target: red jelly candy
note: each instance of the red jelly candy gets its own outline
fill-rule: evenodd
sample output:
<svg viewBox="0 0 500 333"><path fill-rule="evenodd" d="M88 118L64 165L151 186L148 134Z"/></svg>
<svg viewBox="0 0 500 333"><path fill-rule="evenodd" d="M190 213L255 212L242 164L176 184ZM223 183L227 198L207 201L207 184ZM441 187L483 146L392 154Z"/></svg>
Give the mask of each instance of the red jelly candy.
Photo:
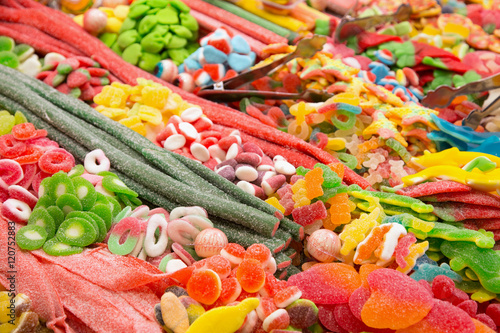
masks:
<svg viewBox="0 0 500 333"><path fill-rule="evenodd" d="M496 325L494 321L491 317L486 314L482 313L476 315L476 319L478 320L493 330L496 330Z"/></svg>
<svg viewBox="0 0 500 333"><path fill-rule="evenodd" d="M46 150L54 149L55 148L59 148L59 144L56 142L49 139L45 137L38 137L40 138L31 139L25 142L28 144L30 144L38 147L45 151Z"/></svg>
<svg viewBox="0 0 500 333"><path fill-rule="evenodd" d="M238 281L235 277L228 277L230 278L223 279L221 282L221 293L218 301L220 301L222 305L226 305L235 301L240 296L242 289Z"/></svg>
<svg viewBox="0 0 500 333"><path fill-rule="evenodd" d="M313 204L296 208L292 211L292 215L295 222L303 226L309 225L313 223L317 220L323 219L327 217L327 212L323 202L322 201L318 201Z"/></svg>
<svg viewBox="0 0 500 333"><path fill-rule="evenodd" d="M68 172L74 167L75 163L74 157L70 153L63 149L57 148L45 152L39 159L38 164L41 170L47 173L54 174L59 171Z"/></svg>
<svg viewBox="0 0 500 333"><path fill-rule="evenodd" d="M263 244L254 244L247 248L244 259L254 259L258 260L261 264L264 264L271 256L271 251Z"/></svg>
<svg viewBox="0 0 500 333"><path fill-rule="evenodd" d="M1 184L0 185L0 202L2 202L2 203L9 199L9 194L8 189L7 189L5 184ZM0 182L1 183L1 180Z"/></svg>
<svg viewBox="0 0 500 333"><path fill-rule="evenodd" d="M7 159L2 159L0 162L0 178L4 181L7 186L13 185L19 183L23 179L24 175L23 169L19 163L13 160Z"/></svg>
<svg viewBox="0 0 500 333"><path fill-rule="evenodd" d="M210 257L206 259L205 266L205 267L214 271L218 274L221 279L223 279L229 276L231 272L231 264L229 260L220 255L216 255Z"/></svg>
<svg viewBox="0 0 500 333"><path fill-rule="evenodd" d="M371 294L370 290L366 288L362 287L361 287L357 289L351 294L351 295L349 299L349 306L352 313L357 319L361 320L361 311L364 305L369 298Z"/></svg>
<svg viewBox="0 0 500 333"><path fill-rule="evenodd" d="M13 160L17 161L20 165L27 164L32 164L37 163L44 152L43 150L35 146L31 145L27 145L27 147L24 155L14 158Z"/></svg>
<svg viewBox="0 0 500 333"><path fill-rule="evenodd" d="M272 313L278 309L276 305L275 306L274 301L272 298L266 297L261 297L259 305L256 309L258 315L261 320L263 321Z"/></svg>
<svg viewBox="0 0 500 333"><path fill-rule="evenodd" d="M46 178L51 176L51 174L46 173L42 171L41 171L36 174L35 175L32 181L32 185L33 189L38 196L38 192L41 181Z"/></svg>
<svg viewBox="0 0 500 333"><path fill-rule="evenodd" d="M478 309L478 305L476 301L472 300L466 300L468 301L464 301L456 306L468 313L469 316L474 318L476 315Z"/></svg>
<svg viewBox="0 0 500 333"><path fill-rule="evenodd" d="M22 142L15 139L11 133L6 135L0 136L0 155L5 158L14 158L20 156L26 152L27 148L26 143Z"/></svg>
<svg viewBox="0 0 500 333"><path fill-rule="evenodd" d="M236 276L242 288L246 291L250 293L258 292L263 286L265 282L266 275L264 271L260 262L254 259L244 259L237 269Z"/></svg>
<svg viewBox="0 0 500 333"><path fill-rule="evenodd" d="M23 123L16 125L12 128L12 132L11 133L15 139L20 140L26 140L30 139L34 136L36 135L36 130L35 126L31 123Z"/></svg>
<svg viewBox="0 0 500 333"><path fill-rule="evenodd" d="M348 332L337 323L334 312L336 306L334 305L322 305L318 306L318 318L321 324L329 330L333 332L346 333Z"/></svg>
<svg viewBox="0 0 500 333"><path fill-rule="evenodd" d="M442 275L437 275L434 279L432 283L432 291L434 295L435 298L443 300L452 296L455 289L455 285L452 279L446 276Z"/></svg>
<svg viewBox="0 0 500 333"><path fill-rule="evenodd" d="M302 294L301 290L296 286L289 286L284 289L277 292L274 298L275 305L280 308L284 308L300 298Z"/></svg>
<svg viewBox="0 0 500 333"><path fill-rule="evenodd" d="M500 326L500 304L489 304L486 310L486 314L491 318L492 318L496 325L499 326Z"/></svg>
<svg viewBox="0 0 500 333"><path fill-rule="evenodd" d="M219 297L221 293L221 281L218 275L213 271L209 269L202 269L200 270L195 270L192 274L187 284L187 291L190 297L203 304L209 305L214 303Z"/></svg>

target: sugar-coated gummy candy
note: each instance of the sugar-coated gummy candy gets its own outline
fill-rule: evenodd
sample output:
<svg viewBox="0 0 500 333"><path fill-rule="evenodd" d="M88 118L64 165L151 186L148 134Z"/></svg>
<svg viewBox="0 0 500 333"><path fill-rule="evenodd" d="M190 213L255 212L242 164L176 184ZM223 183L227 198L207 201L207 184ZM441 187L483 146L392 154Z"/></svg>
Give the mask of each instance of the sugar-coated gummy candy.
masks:
<svg viewBox="0 0 500 333"><path fill-rule="evenodd" d="M82 177L76 177L72 178L72 181L76 197L78 198L82 205L82 209L86 211L90 210L94 205L97 199L97 194L95 188L89 181Z"/></svg>
<svg viewBox="0 0 500 333"><path fill-rule="evenodd" d="M189 280L187 285L187 289L189 296L203 304L210 305L214 303L219 297L221 292L221 280L218 274L212 270L208 269L202 269L194 271Z"/></svg>
<svg viewBox="0 0 500 333"><path fill-rule="evenodd" d="M110 236L108 240L108 247L111 252L120 255L125 255L131 253L135 247L139 239L141 233L141 229L140 222L136 218L132 217L128 217L119 221L113 228L111 232ZM123 235L127 234L128 231L128 236L124 241L120 241Z"/></svg>
<svg viewBox="0 0 500 333"><path fill-rule="evenodd" d="M221 281L221 293L219 299L219 301L223 304L221 305L226 305L235 301L241 293L242 289L238 281L235 277L227 277Z"/></svg>
<svg viewBox="0 0 500 333"><path fill-rule="evenodd" d="M250 293L257 292L264 286L266 275L261 263L255 259L244 259L237 268L236 277L241 286L243 290Z"/></svg>
<svg viewBox="0 0 500 333"><path fill-rule="evenodd" d="M417 323L425 317L429 312L434 304L434 300L427 290L415 281L404 274L390 269L380 269L372 272L368 275L367 280L371 291L371 295L364 305L361 312L361 317L363 322L370 327L379 328L402 329Z"/></svg>
<svg viewBox="0 0 500 333"><path fill-rule="evenodd" d="M75 191L74 186L72 181L66 173L62 172L58 172L52 176L46 181L42 181L41 185L42 191L42 195L48 194L52 197L54 201L58 202L57 201L61 196L65 194L74 195Z"/></svg>
<svg viewBox="0 0 500 333"><path fill-rule="evenodd" d="M448 298L452 296L455 288L455 284L453 280L450 278L446 276L442 275L438 275L433 279L432 284L432 291L433 293L435 298L443 300Z"/></svg>
<svg viewBox="0 0 500 333"><path fill-rule="evenodd" d="M10 198L5 201L2 205L0 209L0 214L7 220L16 222L21 223L26 223L29 218L31 213L31 209L28 204L18 200Z"/></svg>
<svg viewBox="0 0 500 333"><path fill-rule="evenodd" d="M83 247L73 246L66 244L61 241L56 237L48 240L44 243L43 248L44 252L52 256L66 256L83 252Z"/></svg>
<svg viewBox="0 0 500 333"><path fill-rule="evenodd" d="M354 291L349 298L349 300L348 304L350 309L353 316L362 321L361 316L361 311L364 305L369 298L371 294L370 290L368 289L368 285L359 288Z"/></svg>
<svg viewBox="0 0 500 333"><path fill-rule="evenodd" d="M10 198L16 199L21 201L24 202L29 205L32 210L35 206L38 200L38 198L26 189L24 187L17 185L11 185L8 187L8 191Z"/></svg>
<svg viewBox="0 0 500 333"><path fill-rule="evenodd" d="M273 298L274 301L276 306L280 308L284 308L300 298L302 296L302 292L301 291L298 287L294 286L289 286L277 292Z"/></svg>
<svg viewBox="0 0 500 333"><path fill-rule="evenodd" d="M317 304L336 304L347 303L351 294L361 285L361 280L359 275L354 268L345 264L337 263L329 263L325 264L317 264L305 271L290 277L286 283L290 286L298 286L302 292L302 298L308 299Z"/></svg>
<svg viewBox="0 0 500 333"><path fill-rule="evenodd" d="M263 244L253 244L247 248L244 257L244 259L255 259L259 261L260 263L264 264L271 257L271 253L268 247L267 247Z"/></svg>
<svg viewBox="0 0 500 333"><path fill-rule="evenodd" d="M475 332L475 326L472 320L466 312L453 305L448 302L437 300L436 299L434 305L425 318L413 325L397 331L402 333L421 332Z"/></svg>
<svg viewBox="0 0 500 333"><path fill-rule="evenodd" d="M261 296L259 305L256 310L258 317L263 321L272 313L278 309L276 305L275 304L273 299L268 297L262 297Z"/></svg>
<svg viewBox="0 0 500 333"><path fill-rule="evenodd" d="M297 328L306 328L311 326L318 322L318 309L316 305L312 301L304 299L298 299L286 307L286 311L288 312L290 319L290 325Z"/></svg>
<svg viewBox="0 0 500 333"><path fill-rule="evenodd" d="M187 312L188 316L189 323L190 325L198 318L203 314L205 313L205 310L203 306L195 300L187 295L181 295L183 296L178 296L181 303L185 308Z"/></svg>
<svg viewBox="0 0 500 333"><path fill-rule="evenodd" d="M305 174L306 188L307 195L308 199L313 199L322 195L323 195L323 191L322 187L323 181L323 171L322 169L318 167L310 171Z"/></svg>
<svg viewBox="0 0 500 333"><path fill-rule="evenodd" d="M170 292L167 292L162 295L160 305L163 323L164 323L164 326L176 333L184 332L188 329L189 325L189 321L188 316L186 309L177 296Z"/></svg>
<svg viewBox="0 0 500 333"><path fill-rule="evenodd" d="M163 215L159 214L154 214L148 219L147 224L146 234L144 240L144 249L149 257L156 257L164 253L167 248L168 243L167 228L167 221ZM161 230L159 236L154 236L157 229Z"/></svg>
<svg viewBox="0 0 500 333"><path fill-rule="evenodd" d="M230 275L231 271L231 265L228 259L227 259L220 255L216 255L210 257L206 259L205 267L212 270L218 274L221 279L225 279L226 278Z"/></svg>
<svg viewBox="0 0 500 333"><path fill-rule="evenodd" d="M269 315L263 322L262 327L266 332L270 332L274 329L285 329L289 326L290 322L290 318L288 312L284 309L278 309Z"/></svg>
<svg viewBox="0 0 500 333"><path fill-rule="evenodd" d="M65 193L60 196L56 199L56 204L66 215L72 211L78 211L82 210L82 206L80 201L78 199L74 194Z"/></svg>
<svg viewBox="0 0 500 333"><path fill-rule="evenodd" d="M91 223L84 219L76 217L74 217L65 220L60 226L56 234L57 238L64 243L70 245L83 247L92 244L96 240L98 235L97 232L98 232Z"/></svg>
<svg viewBox="0 0 500 333"><path fill-rule="evenodd" d="M47 233L47 238L50 239L54 236L57 229L55 222L53 218L45 208L41 207L34 209L28 220L28 225L37 225L45 229Z"/></svg>
<svg viewBox="0 0 500 333"><path fill-rule="evenodd" d="M18 183L22 180L24 176L24 172L22 166L18 162L8 159L2 159L0 162L0 177L3 182L8 186L13 185Z"/></svg>
<svg viewBox="0 0 500 333"><path fill-rule="evenodd" d="M221 250L220 255L224 257L229 260L232 266L233 267L234 267L240 264L244 258L246 251L243 246L240 245L236 243L229 243Z"/></svg>
<svg viewBox="0 0 500 333"><path fill-rule="evenodd" d="M48 235L46 229L41 226L37 225L28 225L19 229L16 235L16 240L17 244L21 249L26 250L35 250L42 247L46 240Z"/></svg>

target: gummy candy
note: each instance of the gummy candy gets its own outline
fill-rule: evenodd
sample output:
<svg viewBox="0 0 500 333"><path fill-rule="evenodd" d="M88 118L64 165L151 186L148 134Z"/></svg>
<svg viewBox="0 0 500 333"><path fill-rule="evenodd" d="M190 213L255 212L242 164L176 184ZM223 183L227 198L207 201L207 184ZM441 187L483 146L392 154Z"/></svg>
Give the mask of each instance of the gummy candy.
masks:
<svg viewBox="0 0 500 333"><path fill-rule="evenodd" d="M221 282L221 293L219 299L219 301L223 304L221 305L226 305L235 301L241 293L242 289L238 281L235 277L230 277L223 279Z"/></svg>
<svg viewBox="0 0 500 333"><path fill-rule="evenodd" d="M262 264L263 264L268 260L271 258L271 253L269 249L263 244L252 244L251 246L247 248L246 253L245 251L244 259L254 259L258 261Z"/></svg>
<svg viewBox="0 0 500 333"><path fill-rule="evenodd" d="M236 277L241 286L245 291L250 293L259 291L264 285L266 276L261 264L258 260L254 259L244 259L240 264L237 269Z"/></svg>
<svg viewBox="0 0 500 333"><path fill-rule="evenodd" d="M219 297L221 293L221 281L219 275L211 269L201 269L194 271L189 280L187 286L187 290L190 297L203 304L209 305L214 303Z"/></svg>
<svg viewBox="0 0 500 333"><path fill-rule="evenodd" d="M323 190L321 186L323 182L323 170L320 168L316 168L306 173L305 178L305 184L307 196L308 199L313 199L319 196L323 195Z"/></svg>
<svg viewBox="0 0 500 333"><path fill-rule="evenodd" d="M350 252L365 238L367 233L374 227L377 225L377 218L380 213L380 209L377 207L369 215L365 214L361 214L360 218L351 222L345 226L341 234L339 235L340 239L344 241L340 252L342 255L346 255Z"/></svg>

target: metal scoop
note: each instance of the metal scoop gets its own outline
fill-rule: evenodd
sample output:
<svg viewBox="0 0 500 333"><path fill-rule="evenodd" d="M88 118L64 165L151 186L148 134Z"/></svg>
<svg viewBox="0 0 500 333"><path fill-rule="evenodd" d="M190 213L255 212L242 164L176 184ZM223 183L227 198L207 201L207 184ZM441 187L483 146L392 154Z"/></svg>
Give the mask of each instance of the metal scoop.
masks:
<svg viewBox="0 0 500 333"><path fill-rule="evenodd" d="M474 93L479 93L491 90L500 87L500 74L496 74L496 75L480 80L469 83L459 88L454 88L447 86L440 86L435 90L430 92L422 99L421 103L428 107L436 107L443 108L447 106L452 102L455 97L462 95L466 95ZM495 102L491 103L494 104Z"/></svg>
<svg viewBox="0 0 500 333"><path fill-rule="evenodd" d="M203 90L199 91L198 96L214 101L227 102L239 101L243 98L248 97L257 97L267 99L276 99L280 100L291 99L298 99L310 102L323 102L334 96L324 91L309 89L299 93L289 93L268 91L248 90Z"/></svg>
<svg viewBox="0 0 500 333"><path fill-rule="evenodd" d="M395 13L386 15L380 15L361 18L353 18L347 14L341 21L335 31L335 41L341 43L350 37L361 33L373 27L394 21L400 22L408 20L412 12L411 6L407 4L402 4Z"/></svg>
<svg viewBox="0 0 500 333"><path fill-rule="evenodd" d="M249 71L227 80L215 84L210 86L203 87L198 93L198 95L208 99L210 99L209 91L235 89L241 86L254 81L267 75L271 71L280 66L298 57L305 58L310 58L317 52L321 50L326 42L326 37L316 35L310 38L305 38L299 41L294 52L291 53L264 66Z"/></svg>
<svg viewBox="0 0 500 333"><path fill-rule="evenodd" d="M489 105L484 109L482 111L478 110L474 110L470 112L468 116L463 120L463 125L467 126L473 129L474 131L480 124L480 123L485 117L490 115L500 108L500 96L499 96Z"/></svg>

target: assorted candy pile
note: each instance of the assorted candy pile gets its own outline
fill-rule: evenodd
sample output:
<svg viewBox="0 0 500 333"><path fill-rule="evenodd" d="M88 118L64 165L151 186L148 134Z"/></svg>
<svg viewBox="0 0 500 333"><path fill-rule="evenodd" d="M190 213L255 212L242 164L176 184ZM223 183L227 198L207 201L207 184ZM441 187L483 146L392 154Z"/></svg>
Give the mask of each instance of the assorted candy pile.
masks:
<svg viewBox="0 0 500 333"><path fill-rule="evenodd" d="M244 38L239 35L232 36L230 31L220 28L200 40L201 47L187 58L179 67L179 73L188 73L193 79L183 77L182 81L194 80L195 87L202 87L234 77L254 65L256 58L255 52L252 52L248 43ZM183 89L190 91L185 85ZM156 75L162 77L161 73Z"/></svg>
<svg viewBox="0 0 500 333"><path fill-rule="evenodd" d="M179 66L190 54L198 48L197 40L198 36L198 23L190 13L190 8L181 1L151 1L134 1L131 6L127 17L122 24L116 41L111 45L111 49L120 55L126 61L146 71L152 72L159 61L165 59L171 59Z"/></svg>
<svg viewBox="0 0 500 333"><path fill-rule="evenodd" d="M41 72L36 75L36 78L53 87L65 94L69 94L85 102L91 102L96 95L100 93L104 86L110 84L111 80L116 81L110 74L109 71L100 67L99 63L89 58L76 56L68 58L56 53L49 53L44 59L44 65Z"/></svg>
<svg viewBox="0 0 500 333"><path fill-rule="evenodd" d="M40 319L37 313L31 310L31 301L29 297L24 294L20 293L13 295L7 291L0 291L0 330L3 332L46 332L46 329L40 321ZM12 298L13 302L10 302Z"/></svg>
<svg viewBox="0 0 500 333"><path fill-rule="evenodd" d="M26 44L20 44L16 45L14 39L4 36L0 36L0 65L7 66L16 69L25 74L31 76L35 76L41 71L42 67L38 57L35 53L35 50L30 46Z"/></svg>
<svg viewBox="0 0 500 333"><path fill-rule="evenodd" d="M74 17L74 21L90 33L98 36L100 40L109 47L113 45L117 38L124 20L127 18L129 11L129 7L124 5L119 5L113 8L103 7L90 9L83 14L78 15Z"/></svg>

